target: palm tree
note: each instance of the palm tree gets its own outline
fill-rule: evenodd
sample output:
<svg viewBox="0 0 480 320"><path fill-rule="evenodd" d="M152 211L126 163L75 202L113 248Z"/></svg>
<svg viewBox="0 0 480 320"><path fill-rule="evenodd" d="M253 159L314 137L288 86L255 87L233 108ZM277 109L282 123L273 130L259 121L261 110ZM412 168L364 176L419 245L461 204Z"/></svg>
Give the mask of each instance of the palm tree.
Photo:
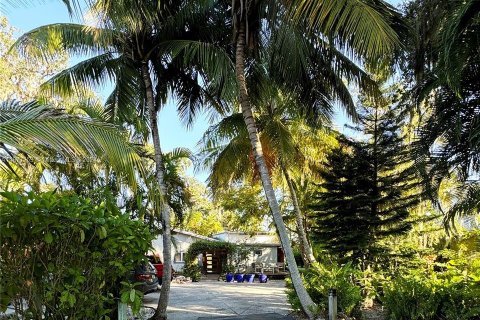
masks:
<svg viewBox="0 0 480 320"><path fill-rule="evenodd" d="M317 111L322 114L310 115L303 114L307 107L301 107L300 99L294 95L283 91L270 81L266 79L261 86L262 90L255 103L258 107L255 117L258 125L259 135L270 175L278 172L286 183L293 207L300 249L306 266L316 261L310 244L306 235L304 224L305 219L300 206L295 183L291 176L308 170L314 159L308 159L301 149L302 145L301 140L305 140L307 136L321 146L323 141L319 140L320 132L315 127L324 125L329 123L331 105L327 104ZM204 167L210 169L209 184L214 192L228 187L232 182L244 180L249 177L258 180L258 174L253 158L250 144L244 122L240 113L236 113L223 119L217 124L210 127L200 142L201 148L200 157ZM319 146L309 146L319 151ZM325 97L331 94L325 93Z"/></svg>
<svg viewBox="0 0 480 320"><path fill-rule="evenodd" d="M444 179L453 175L460 181L457 197L458 202L446 212L445 221L447 226L458 215L476 211L479 200L479 187L477 175L480 167L480 159L478 155L480 147L478 122L480 118L478 110L480 87L478 65L480 61L480 55L478 51L480 26L479 20L480 12L479 1L470 1L414 1L407 7L411 24L419 27L422 32L412 36L409 45L406 66L414 65L413 74L406 73L407 77L415 79L415 85L411 91L412 103L420 113L420 122L415 145L415 150L418 166L424 177L425 185L435 203L440 204L437 200L440 196L439 190Z"/></svg>
<svg viewBox="0 0 480 320"><path fill-rule="evenodd" d="M304 311L310 318L314 317L312 310L314 304L304 287L295 261L285 225L283 221L269 174L252 109L252 105L247 78L247 61L253 56L247 54L247 50L254 53L259 47L259 32L261 27L268 26L276 27L281 24L280 15L285 12L273 2L257 0L234 0L232 4L235 46L235 71L238 89L238 99L253 151L257 167L273 217L290 269L292 282L296 291ZM307 16L312 27L320 27L314 32L323 32L329 39L333 39L351 48L361 56L371 56L390 52L398 42L396 34L388 22L391 18L396 16L396 12L381 1L363 3L358 7L358 1L351 0L337 1L330 0L318 1L302 1L303 6L296 6L296 1L291 1L293 8L300 7L303 11L296 18ZM391 15L386 18L385 14Z"/></svg>
<svg viewBox="0 0 480 320"><path fill-rule="evenodd" d="M167 189L165 199L172 211L175 215L176 221L182 221L185 211L192 205L191 198L187 182L184 175L184 169L186 165L193 157L191 151L185 148L176 148L171 151L163 154L163 159L165 167L165 174L164 179ZM129 211L136 214L138 218L151 220L156 216L149 212L157 197L156 190L156 185L155 164L153 156L154 154L151 146L147 146L146 162L145 167L151 169L147 173L144 179L145 189L139 190L141 193L131 196L128 202ZM147 202L141 206L138 206L137 199L139 198ZM153 219L152 224L155 222Z"/></svg>
<svg viewBox="0 0 480 320"><path fill-rule="evenodd" d="M458 93L463 76L469 72L468 67L478 56L477 50L479 42L478 36L480 8L477 0L461 1L411 1L406 8L408 20L415 28L409 38L408 44L407 67L413 71L416 79L419 83L426 82L429 89L433 86L446 85Z"/></svg>
<svg viewBox="0 0 480 320"><path fill-rule="evenodd" d="M172 42L177 48L196 41L200 37L210 38L223 30L215 19L205 19L208 11L198 6L196 1L164 4L158 1L137 3L96 1L93 7L104 27L94 27L72 24L56 24L38 28L22 36L17 42L17 46L26 54L32 53L43 56L55 53L59 45L74 54L93 54L94 56L66 70L50 79L44 86L44 90L50 90L58 94L68 94L80 90L85 85L101 85L109 80L113 80L115 85L112 93L107 100L107 106L113 110L114 117L124 120L135 110L139 118L148 122L154 148L155 171L160 198L164 198L168 190L165 181L165 172L157 122L157 113L165 103L170 91L177 97L179 114L189 123L194 119L196 112L207 101L214 101L215 94L199 85L199 80L202 76L197 69L185 64L186 57L179 53L172 55ZM165 271L159 304L154 319L166 318L170 282L171 246L164 246ZM170 210L164 200L158 209L161 219L164 243L171 243L170 226ZM220 75L212 80L208 80L214 77L203 77L203 82L207 88L210 83L225 82ZM196 26L203 20L211 22L199 30ZM214 106L221 112L224 106L216 100ZM219 59L213 59L211 64L213 69L217 68L214 64ZM195 56L189 56L189 60L195 60Z"/></svg>
<svg viewBox="0 0 480 320"><path fill-rule="evenodd" d="M98 158L102 159L116 171L118 175L126 177L132 186L136 186L136 172L143 170L137 148L130 144L126 138L116 126L84 117L80 117L67 114L58 109L47 106L38 102L22 103L15 101L5 101L0 104L0 147L2 151L0 157L0 169L8 171L16 171L10 163L20 157L25 157L29 163L42 162L48 166L45 156L52 156L49 150L53 150L63 156L63 161L92 161Z"/></svg>

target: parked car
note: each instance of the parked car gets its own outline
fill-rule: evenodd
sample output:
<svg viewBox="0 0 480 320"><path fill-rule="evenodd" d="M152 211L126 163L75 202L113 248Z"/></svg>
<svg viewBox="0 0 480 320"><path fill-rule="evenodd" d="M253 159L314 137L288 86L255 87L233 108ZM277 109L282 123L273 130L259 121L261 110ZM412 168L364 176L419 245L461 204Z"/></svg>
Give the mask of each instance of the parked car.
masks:
<svg viewBox="0 0 480 320"><path fill-rule="evenodd" d="M162 284L163 271L164 267L164 266L161 260L157 257L152 255L148 255L147 257L156 270L156 275L159 280L159 283ZM173 280L175 271L174 270L172 266L171 271L171 280Z"/></svg>
<svg viewBox="0 0 480 320"><path fill-rule="evenodd" d="M145 294L151 293L157 291L159 287L159 278L157 277L157 273L156 268L149 262L147 262L137 266L132 273L132 282L139 283L135 288Z"/></svg>

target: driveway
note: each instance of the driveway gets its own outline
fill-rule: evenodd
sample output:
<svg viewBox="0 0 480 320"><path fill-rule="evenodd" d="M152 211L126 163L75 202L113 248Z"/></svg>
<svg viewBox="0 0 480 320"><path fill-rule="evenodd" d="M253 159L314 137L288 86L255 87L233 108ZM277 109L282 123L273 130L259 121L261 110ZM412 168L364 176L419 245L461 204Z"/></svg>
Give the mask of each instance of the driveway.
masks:
<svg viewBox="0 0 480 320"><path fill-rule="evenodd" d="M274 280L264 284L258 283L230 283L207 280L194 283L183 283L183 284L172 282L168 312L168 318L172 320L191 320L201 318L208 318L234 316L248 316L237 318L247 319L251 318L260 319L267 319L267 316L258 318L258 314L271 314L268 318L277 319L281 315L287 315L292 312L285 293L285 282L282 280ZM145 295L144 303L149 306L156 307L159 296L159 292Z"/></svg>

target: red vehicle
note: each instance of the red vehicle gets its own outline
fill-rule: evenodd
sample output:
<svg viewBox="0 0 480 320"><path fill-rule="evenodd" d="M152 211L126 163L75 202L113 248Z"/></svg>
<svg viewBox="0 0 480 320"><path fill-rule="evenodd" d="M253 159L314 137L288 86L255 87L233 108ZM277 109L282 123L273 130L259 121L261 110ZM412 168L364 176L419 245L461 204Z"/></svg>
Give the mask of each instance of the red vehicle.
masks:
<svg viewBox="0 0 480 320"><path fill-rule="evenodd" d="M152 255L148 255L149 262L152 263L156 270L156 274L160 285L162 282L163 276L163 272L164 266L162 262L159 258L159 257ZM173 280L174 274L174 270L172 266L171 271L171 280Z"/></svg>

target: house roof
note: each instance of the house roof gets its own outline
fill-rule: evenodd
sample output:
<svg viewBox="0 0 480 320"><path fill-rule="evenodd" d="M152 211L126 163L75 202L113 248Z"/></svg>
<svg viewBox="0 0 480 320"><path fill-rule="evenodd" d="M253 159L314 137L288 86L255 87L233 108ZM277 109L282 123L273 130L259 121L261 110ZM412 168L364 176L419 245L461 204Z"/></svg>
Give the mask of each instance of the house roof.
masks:
<svg viewBox="0 0 480 320"><path fill-rule="evenodd" d="M280 242L276 234L263 233L259 233L252 235L247 234L242 232L225 231L211 236L219 240L226 241L232 243L249 245L256 246L280 246Z"/></svg>
<svg viewBox="0 0 480 320"><path fill-rule="evenodd" d="M177 234L176 233L185 235L198 238L203 240L216 241L220 241L217 239L201 235L191 232L183 230L173 229L172 232L173 234Z"/></svg>
<svg viewBox="0 0 480 320"><path fill-rule="evenodd" d="M216 237L215 236L224 234L241 235L252 236L252 234L248 234L244 232L240 231L225 231L215 234L213 234L212 237ZM253 236L260 235L270 235L270 236L274 235L274 234L267 232L257 232L253 234Z"/></svg>

